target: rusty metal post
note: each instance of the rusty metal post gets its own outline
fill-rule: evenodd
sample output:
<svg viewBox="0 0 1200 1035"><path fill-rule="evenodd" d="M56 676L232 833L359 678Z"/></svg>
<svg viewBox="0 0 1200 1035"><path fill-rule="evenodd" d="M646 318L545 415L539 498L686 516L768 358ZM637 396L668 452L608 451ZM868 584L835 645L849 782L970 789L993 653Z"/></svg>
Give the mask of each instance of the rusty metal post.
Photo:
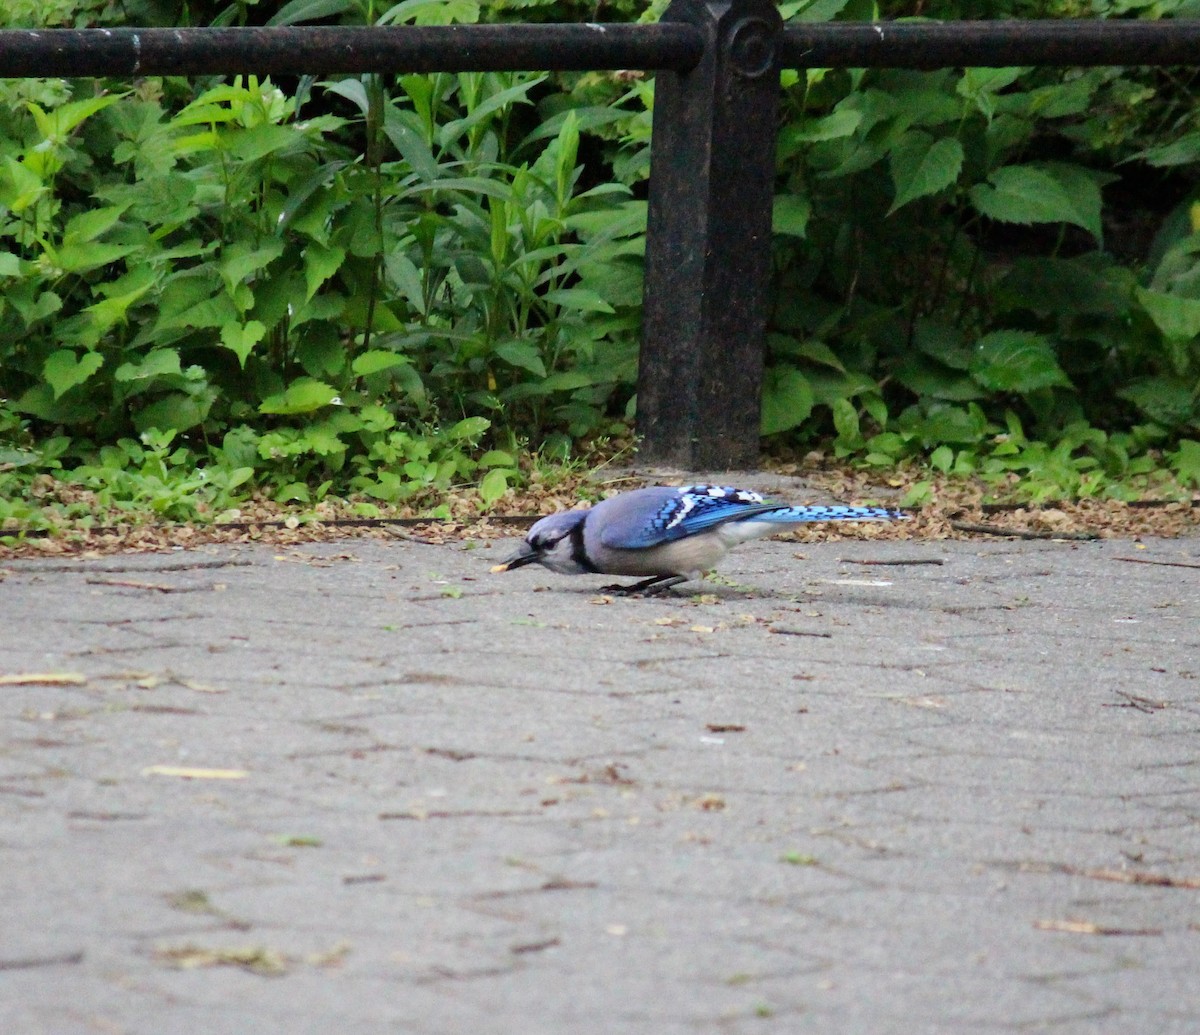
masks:
<svg viewBox="0 0 1200 1035"><path fill-rule="evenodd" d="M656 78L645 276L644 321L638 384L637 421L643 459L695 470L755 466L758 454L779 85L776 48L783 26L771 0L674 0L663 20L693 23L706 37L705 57L688 73L660 73Z"/></svg>

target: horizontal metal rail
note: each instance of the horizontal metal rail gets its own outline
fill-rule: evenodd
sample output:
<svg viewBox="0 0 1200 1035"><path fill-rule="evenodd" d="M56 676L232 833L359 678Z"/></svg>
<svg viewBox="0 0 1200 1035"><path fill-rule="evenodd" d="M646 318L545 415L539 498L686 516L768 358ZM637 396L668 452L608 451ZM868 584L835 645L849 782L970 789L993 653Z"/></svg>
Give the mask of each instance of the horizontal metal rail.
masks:
<svg viewBox="0 0 1200 1035"><path fill-rule="evenodd" d="M1200 20L1128 21L1071 20L1059 21L1013 21L834 23L786 26L781 35L778 50L781 67L883 67L925 69L956 67L1165 65L1200 65Z"/></svg>
<svg viewBox="0 0 1200 1035"><path fill-rule="evenodd" d="M688 72L701 60L704 48L703 34L687 23L674 22L651 25L599 24L484 25L368 27L170 28L0 31L0 78L234 74L289 75L320 73L643 69Z"/></svg>
<svg viewBox="0 0 1200 1035"><path fill-rule="evenodd" d="M231 74L304 74L309 73L644 69L688 72L698 64L705 46L701 32L685 22L664 22L656 25L590 24L408 26L392 27L315 27L41 30L0 30L0 78ZM786 26L777 41L781 67L994 67L1028 65L1160 65L1200 63L1200 20L1140 21L1044 21L824 23Z"/></svg>

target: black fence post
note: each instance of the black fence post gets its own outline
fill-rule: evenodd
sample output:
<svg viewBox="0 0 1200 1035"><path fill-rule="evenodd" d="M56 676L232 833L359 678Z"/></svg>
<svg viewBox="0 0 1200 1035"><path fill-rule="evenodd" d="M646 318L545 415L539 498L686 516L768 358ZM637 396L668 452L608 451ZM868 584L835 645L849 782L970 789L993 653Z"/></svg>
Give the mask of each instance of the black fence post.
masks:
<svg viewBox="0 0 1200 1035"><path fill-rule="evenodd" d="M690 22L706 36L705 58L687 73L660 73L656 78L645 278L644 321L638 384L637 421L643 460L694 469L755 466L758 454L779 87L777 53L782 21L771 0L674 0L662 20Z"/></svg>

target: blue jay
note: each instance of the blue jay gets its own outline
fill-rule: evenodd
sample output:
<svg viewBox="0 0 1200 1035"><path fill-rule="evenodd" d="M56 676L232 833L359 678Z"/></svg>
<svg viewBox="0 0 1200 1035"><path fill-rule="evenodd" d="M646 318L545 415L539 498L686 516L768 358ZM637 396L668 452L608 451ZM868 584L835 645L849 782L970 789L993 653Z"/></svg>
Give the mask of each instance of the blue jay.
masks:
<svg viewBox="0 0 1200 1035"><path fill-rule="evenodd" d="M701 484L679 488L649 487L610 497L589 509L554 513L536 522L515 554L491 570L500 573L535 562L558 573L650 576L642 581L626 586L605 587L606 591L622 593L656 593L712 570L732 547L740 543L779 532L807 522L850 520L893 520L908 517L901 511L885 507L827 506L788 506L765 501L758 493L730 487Z"/></svg>

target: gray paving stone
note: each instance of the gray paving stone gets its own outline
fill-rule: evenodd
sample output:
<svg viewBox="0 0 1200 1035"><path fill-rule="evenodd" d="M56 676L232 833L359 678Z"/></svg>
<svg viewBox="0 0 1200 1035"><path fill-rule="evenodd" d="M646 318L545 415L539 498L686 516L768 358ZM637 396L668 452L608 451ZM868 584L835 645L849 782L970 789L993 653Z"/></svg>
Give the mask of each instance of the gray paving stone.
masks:
<svg viewBox="0 0 1200 1035"><path fill-rule="evenodd" d="M79 672L83 684L0 686L0 1033L155 1035L258 1032L689 1033L1188 1033L1200 1031L1200 585L1193 569L1124 560L1200 564L1198 539L1134 543L756 543L739 550L718 580L650 600L601 598L602 579L563 579L535 569L494 578L487 569L505 548L347 542L292 548L208 548L169 555L10 563L0 582L0 672ZM234 965L232 953L251 948L282 964L277 976ZM242 771L239 779L183 778L155 766ZM941 565L869 566L856 561L918 559Z"/></svg>

